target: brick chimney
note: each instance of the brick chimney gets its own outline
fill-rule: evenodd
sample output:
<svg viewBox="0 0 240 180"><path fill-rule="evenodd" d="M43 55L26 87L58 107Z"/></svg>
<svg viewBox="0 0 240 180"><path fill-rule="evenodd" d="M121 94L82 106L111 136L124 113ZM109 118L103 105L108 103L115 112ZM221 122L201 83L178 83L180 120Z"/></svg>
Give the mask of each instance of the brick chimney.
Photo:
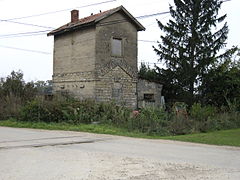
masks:
<svg viewBox="0 0 240 180"><path fill-rule="evenodd" d="M71 22L74 23L78 22L79 18L79 11L77 10L72 10L71 13Z"/></svg>

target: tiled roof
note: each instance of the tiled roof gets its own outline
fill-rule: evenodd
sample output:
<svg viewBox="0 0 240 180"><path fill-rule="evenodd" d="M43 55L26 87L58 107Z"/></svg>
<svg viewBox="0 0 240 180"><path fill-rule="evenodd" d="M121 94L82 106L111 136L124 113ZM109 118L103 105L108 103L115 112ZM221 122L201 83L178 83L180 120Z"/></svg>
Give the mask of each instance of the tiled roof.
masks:
<svg viewBox="0 0 240 180"><path fill-rule="evenodd" d="M140 27L137 29L141 30L145 30L145 28L131 15L127 11L123 6L122 6L115 8L105 11L86 17L80 19L76 22L73 23L73 22L68 23L52 31L47 34L48 36L52 35L61 34L65 32L67 32L78 28L83 27L89 26L94 24L100 20L111 15L112 14L120 10L123 10L136 24Z"/></svg>

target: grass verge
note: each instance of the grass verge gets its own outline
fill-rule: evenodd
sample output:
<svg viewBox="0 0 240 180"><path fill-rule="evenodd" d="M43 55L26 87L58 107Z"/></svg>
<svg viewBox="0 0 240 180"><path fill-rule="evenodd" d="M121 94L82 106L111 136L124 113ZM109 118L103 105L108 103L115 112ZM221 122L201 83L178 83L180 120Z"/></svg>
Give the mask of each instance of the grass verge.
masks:
<svg viewBox="0 0 240 180"><path fill-rule="evenodd" d="M0 122L0 126L10 127L23 128L43 129L50 130L60 130L71 131L88 132L92 133L105 134L116 135L132 137L143 138L155 138L151 136L143 133L137 132L129 132L127 129L119 128L110 125L100 124L82 124L76 125L65 123L55 123L35 122L30 122L18 121L14 119L9 119L11 120L1 120Z"/></svg>
<svg viewBox="0 0 240 180"><path fill-rule="evenodd" d="M21 128L32 128L39 129L56 130L79 131L83 132L87 132L103 134L107 134L124 136L140 138L157 139L162 139L182 141L189 142L209 144L216 145L240 146L240 129L235 129L218 131L206 133L192 134L187 135L171 136L165 136L148 135L143 133L137 132L130 132L126 129L121 128L117 128L113 126L100 124L96 125L92 124L85 124L75 125L63 123L55 123L33 122L27 122L17 121L13 119L8 120L0 121L0 126L14 127Z"/></svg>
<svg viewBox="0 0 240 180"><path fill-rule="evenodd" d="M229 130L224 130L211 132L205 133L193 134L174 136L162 137L162 139L174 140L181 141L190 142L207 144L218 145L236 146L240 146L240 129L233 129Z"/></svg>

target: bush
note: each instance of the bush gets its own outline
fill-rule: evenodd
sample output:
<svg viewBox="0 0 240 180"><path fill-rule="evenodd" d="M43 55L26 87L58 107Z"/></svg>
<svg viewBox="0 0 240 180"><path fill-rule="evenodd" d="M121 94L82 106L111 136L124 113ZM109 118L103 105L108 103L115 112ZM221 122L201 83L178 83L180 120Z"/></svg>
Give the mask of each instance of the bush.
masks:
<svg viewBox="0 0 240 180"><path fill-rule="evenodd" d="M130 116L130 110L126 108L117 106L113 103L97 103L93 101L88 100L82 101L73 100L73 99L64 98L60 96L56 96L52 101L49 101L41 99L36 99L26 104L21 110L20 116L19 120L28 121L59 122L65 122L73 124L87 123L87 124L95 122L100 123L109 124L113 124L117 126L121 126L125 125L127 121Z"/></svg>
<svg viewBox="0 0 240 180"><path fill-rule="evenodd" d="M105 124L127 129L129 131L136 131L152 135L173 135L186 134L198 132L203 132L240 127L239 114L238 112L222 112L224 113L217 112L217 108L210 106L202 106L199 104L194 104L190 110L190 116L178 116L171 112L167 112L160 108L153 107L142 109L140 113L135 116L131 115L131 110L125 107L119 106L112 102L108 103L99 103L89 100L81 101L73 100L75 99L59 96L55 96L53 100L51 101L44 100L39 98L24 105L20 112L19 120L36 122L40 121L45 122L63 122L73 124L82 124L80 123L88 124L92 123L97 124Z"/></svg>
<svg viewBox="0 0 240 180"><path fill-rule="evenodd" d="M163 110L162 108L157 108L152 107L148 108L142 109L139 115L130 119L131 127L131 129L140 131L140 132L149 134L168 135L169 135L169 117L168 113Z"/></svg>
<svg viewBox="0 0 240 180"><path fill-rule="evenodd" d="M20 71L16 72L12 71L10 75L5 78L0 78L0 119L16 118L20 115L19 114L21 108L25 103L34 99L36 95L36 88L35 88L33 83L31 82L26 83L23 79L23 73Z"/></svg>
<svg viewBox="0 0 240 180"><path fill-rule="evenodd" d="M169 130L170 130L171 135L180 135L189 134L194 132L194 124L193 120L190 119L184 116L180 116L172 115L171 118L169 125L170 126Z"/></svg>
<svg viewBox="0 0 240 180"><path fill-rule="evenodd" d="M46 101L43 103L44 102L39 100L35 100L30 102L29 102L21 109L20 114L19 120L25 121L40 122L38 121L47 122L62 122L67 120L66 116L64 116L62 103L61 105L55 102L50 102Z"/></svg>
<svg viewBox="0 0 240 180"><path fill-rule="evenodd" d="M194 131L199 132L197 131L204 132L205 132L209 130L210 128L210 124L213 123L215 115L216 115L216 108L211 106L202 106L202 105L198 103L194 103L196 104L193 104L190 110L190 117L194 122Z"/></svg>

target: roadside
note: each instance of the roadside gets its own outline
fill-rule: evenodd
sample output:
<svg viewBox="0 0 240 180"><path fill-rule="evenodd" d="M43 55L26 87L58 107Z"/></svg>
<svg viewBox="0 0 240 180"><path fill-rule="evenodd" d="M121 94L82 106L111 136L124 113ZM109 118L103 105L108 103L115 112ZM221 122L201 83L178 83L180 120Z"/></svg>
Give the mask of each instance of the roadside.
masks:
<svg viewBox="0 0 240 180"><path fill-rule="evenodd" d="M215 179L226 180L224 179L236 180L240 178L240 147L225 147L181 142L177 142L166 140L132 138L108 135L66 131L53 131L34 129L0 127L0 157L1 161L0 170L0 179L16 180L21 179L29 180L34 179L38 180L43 179L50 180L66 180L70 179L75 180L146 180L171 179L175 180L188 179Z"/></svg>
<svg viewBox="0 0 240 180"><path fill-rule="evenodd" d="M124 136L140 138L155 139L165 139L181 141L200 143L216 145L236 146L240 146L240 129L225 130L206 133L192 134L187 135L171 136L159 136L146 134L138 132L130 132L125 129L119 128L114 127L109 125L95 124L87 124L75 125L63 123L55 123L33 122L27 122L17 121L13 119L12 120L0 121L0 126L12 127L25 128L44 129L49 130L60 130L71 131L86 132L103 134L107 134Z"/></svg>

